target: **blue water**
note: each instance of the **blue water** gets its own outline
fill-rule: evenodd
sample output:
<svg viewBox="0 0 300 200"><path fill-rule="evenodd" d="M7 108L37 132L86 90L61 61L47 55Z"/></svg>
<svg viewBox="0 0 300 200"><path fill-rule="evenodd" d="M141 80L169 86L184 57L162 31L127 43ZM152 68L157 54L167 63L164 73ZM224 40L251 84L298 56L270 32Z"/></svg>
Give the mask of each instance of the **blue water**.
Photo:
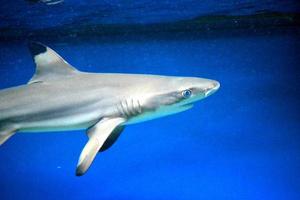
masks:
<svg viewBox="0 0 300 200"><path fill-rule="evenodd" d="M96 36L76 37L72 35L61 38L23 36L18 39L0 38L0 89L27 83L34 72L34 65L26 45L28 40L34 39L44 43L54 49L70 63L82 71L103 72L137 73L203 77L218 80L222 86L217 93L200 102L191 110L164 118L128 126L115 145L107 151L98 155L87 174L81 177L75 177L75 169L80 153L86 142L87 138L84 131L17 134L0 148L0 199L6 199L136 199L140 200L161 199L187 200L194 199L243 199L247 200L258 199L300 199L300 107L299 103L300 93L300 50L299 25L292 27L267 28L257 31L231 29L212 34L194 34L184 31L178 36L176 32L162 33L154 31L145 35L141 34L113 36ZM250 1L257 7L270 4L281 12L282 2L272 1L258 2ZM297 10L297 5L287 1L291 12ZM229 4L238 11L239 6L224 0L224 5ZM39 26L37 22L25 17L24 21ZM58 21L50 19L45 25L51 26ZM154 3L157 13L163 6ZM198 11L210 12L212 6ZM20 14L9 14L11 18L18 18ZM70 2L65 1L60 7L68 6ZM116 14L110 20L120 20ZM46 7L40 3L32 6ZM222 6L218 6L214 9L221 10ZM175 6L178 2L167 4ZM114 1L109 1L112 5L116 5ZM196 1L190 1L199 7ZM93 17L87 19L92 23ZM85 6L87 10L94 8ZM251 13L258 10L252 8Z"/></svg>
<svg viewBox="0 0 300 200"><path fill-rule="evenodd" d="M40 3L29 3L37 0L15 0L13 1L8 1L0 5L0 16L3 20L0 21L0 28L5 27L11 27L19 29L40 29L50 27L57 27L67 25L72 25L76 26L84 24L125 24L140 23L142 24L166 22L192 18L205 15L242 15L253 14L264 11L281 12L300 12L300 6L297 0L242 0L237 1L229 0L148 0L137 0L139 1L129 0L125 1L119 0L71 0L65 0L61 4L49 5L41 2L46 0L41 0ZM48 0L54 2L59 0Z"/></svg>

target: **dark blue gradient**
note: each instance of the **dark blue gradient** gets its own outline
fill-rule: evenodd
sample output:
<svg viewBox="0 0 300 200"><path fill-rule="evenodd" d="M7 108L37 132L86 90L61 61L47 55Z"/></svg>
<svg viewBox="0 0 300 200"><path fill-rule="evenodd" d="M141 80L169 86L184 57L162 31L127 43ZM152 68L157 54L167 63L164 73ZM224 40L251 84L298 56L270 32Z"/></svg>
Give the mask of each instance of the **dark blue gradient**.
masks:
<svg viewBox="0 0 300 200"><path fill-rule="evenodd" d="M75 169L81 151L88 140L84 130L67 132L17 134L0 147L0 200L25 199L39 200L43 199L159 200L220 200L296 200L300 199L300 41L299 1L294 0L280 1L272 0L214 1L197 1L193 0L181 1L121 1L117 0L103 1L66 0L62 3L51 6L41 2L16 0L0 4L0 89L26 84L33 75L35 69L27 44L31 39L48 45L79 70L91 72L107 72L153 74L180 76L194 76L218 80L221 84L219 91L195 105L191 110L171 116L126 127L116 144L106 151L98 155L88 173L81 177L75 177Z"/></svg>
<svg viewBox="0 0 300 200"><path fill-rule="evenodd" d="M71 25L75 28L81 25L118 24L146 24L177 21L182 20L192 19L199 16L216 15L250 15L262 12L300 12L300 5L298 0L241 0L237 1L229 0L137 0L70 0L61 0L64 2L54 5L48 5L42 1L50 1L55 2L60 0L14 0L0 4L0 28L14 28L22 30L39 30L45 28L50 28L61 27Z"/></svg>
<svg viewBox="0 0 300 200"><path fill-rule="evenodd" d="M81 70L95 72L112 72L156 74L205 77L220 80L221 86L219 91L196 105L193 109L180 114L127 127L117 143L109 150L99 155L88 173L82 177L75 177L75 168L79 154L87 139L84 131L36 134L17 134L0 148L0 168L1 178L0 183L1 199L156 199L299 199L300 136L299 73L299 53L300 41L295 30L280 34L246 35L235 37L215 37L203 39L197 36L193 38L168 40L164 39L141 39L137 41L87 40L58 43L53 40L42 41L53 48L72 64ZM30 79L34 71L33 63L24 42L2 42L0 48L1 88L24 84Z"/></svg>

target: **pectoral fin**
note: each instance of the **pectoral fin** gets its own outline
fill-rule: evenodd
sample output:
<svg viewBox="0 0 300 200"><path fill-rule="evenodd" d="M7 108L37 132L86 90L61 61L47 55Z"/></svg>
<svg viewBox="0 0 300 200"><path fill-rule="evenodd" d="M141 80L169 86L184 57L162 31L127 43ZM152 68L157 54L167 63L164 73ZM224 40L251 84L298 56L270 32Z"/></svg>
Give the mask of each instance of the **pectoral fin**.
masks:
<svg viewBox="0 0 300 200"><path fill-rule="evenodd" d="M76 175L79 176L83 175L88 169L93 161L96 155L112 132L113 132L115 128L122 124L126 120L122 118L104 118L88 130L89 140L82 151L78 162L76 171Z"/></svg>
<svg viewBox="0 0 300 200"><path fill-rule="evenodd" d="M110 148L117 140L125 128L125 126L119 126L114 129L114 130L109 136L106 140L102 147L100 148L99 152L102 152Z"/></svg>

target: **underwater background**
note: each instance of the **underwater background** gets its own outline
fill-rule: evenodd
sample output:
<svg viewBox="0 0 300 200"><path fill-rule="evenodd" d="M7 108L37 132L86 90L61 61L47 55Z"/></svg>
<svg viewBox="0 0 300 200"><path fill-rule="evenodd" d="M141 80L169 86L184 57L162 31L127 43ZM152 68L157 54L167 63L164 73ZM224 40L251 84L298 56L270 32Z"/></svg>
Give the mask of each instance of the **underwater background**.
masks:
<svg viewBox="0 0 300 200"><path fill-rule="evenodd" d="M132 1L110 0L13 0L0 3L0 89L26 84L35 71L33 62L27 47L28 41L39 41L52 48L79 70L91 72L108 72L152 74L202 77L218 80L222 85L217 93L200 102L189 111L163 118L134 125L127 126L121 137L111 149L97 156L88 173L81 177L75 177L75 170L79 155L87 140L84 130L67 132L17 134L0 147L0 199L118 199L122 200L133 199L145 200L156 199L188 200L193 199L241 199L245 200L260 199L270 199L295 200L300 199L300 57L300 6L298 0L243 0L239 1L227 0L172 0L148 0Z"/></svg>

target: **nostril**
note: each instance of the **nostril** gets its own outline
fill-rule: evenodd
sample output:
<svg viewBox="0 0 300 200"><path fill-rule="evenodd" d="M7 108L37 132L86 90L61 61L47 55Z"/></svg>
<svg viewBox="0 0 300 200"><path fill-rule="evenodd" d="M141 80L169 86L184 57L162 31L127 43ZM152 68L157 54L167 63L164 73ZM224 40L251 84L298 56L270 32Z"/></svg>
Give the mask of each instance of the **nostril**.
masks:
<svg viewBox="0 0 300 200"><path fill-rule="evenodd" d="M213 87L208 87L204 89L204 92L206 92L210 91Z"/></svg>

